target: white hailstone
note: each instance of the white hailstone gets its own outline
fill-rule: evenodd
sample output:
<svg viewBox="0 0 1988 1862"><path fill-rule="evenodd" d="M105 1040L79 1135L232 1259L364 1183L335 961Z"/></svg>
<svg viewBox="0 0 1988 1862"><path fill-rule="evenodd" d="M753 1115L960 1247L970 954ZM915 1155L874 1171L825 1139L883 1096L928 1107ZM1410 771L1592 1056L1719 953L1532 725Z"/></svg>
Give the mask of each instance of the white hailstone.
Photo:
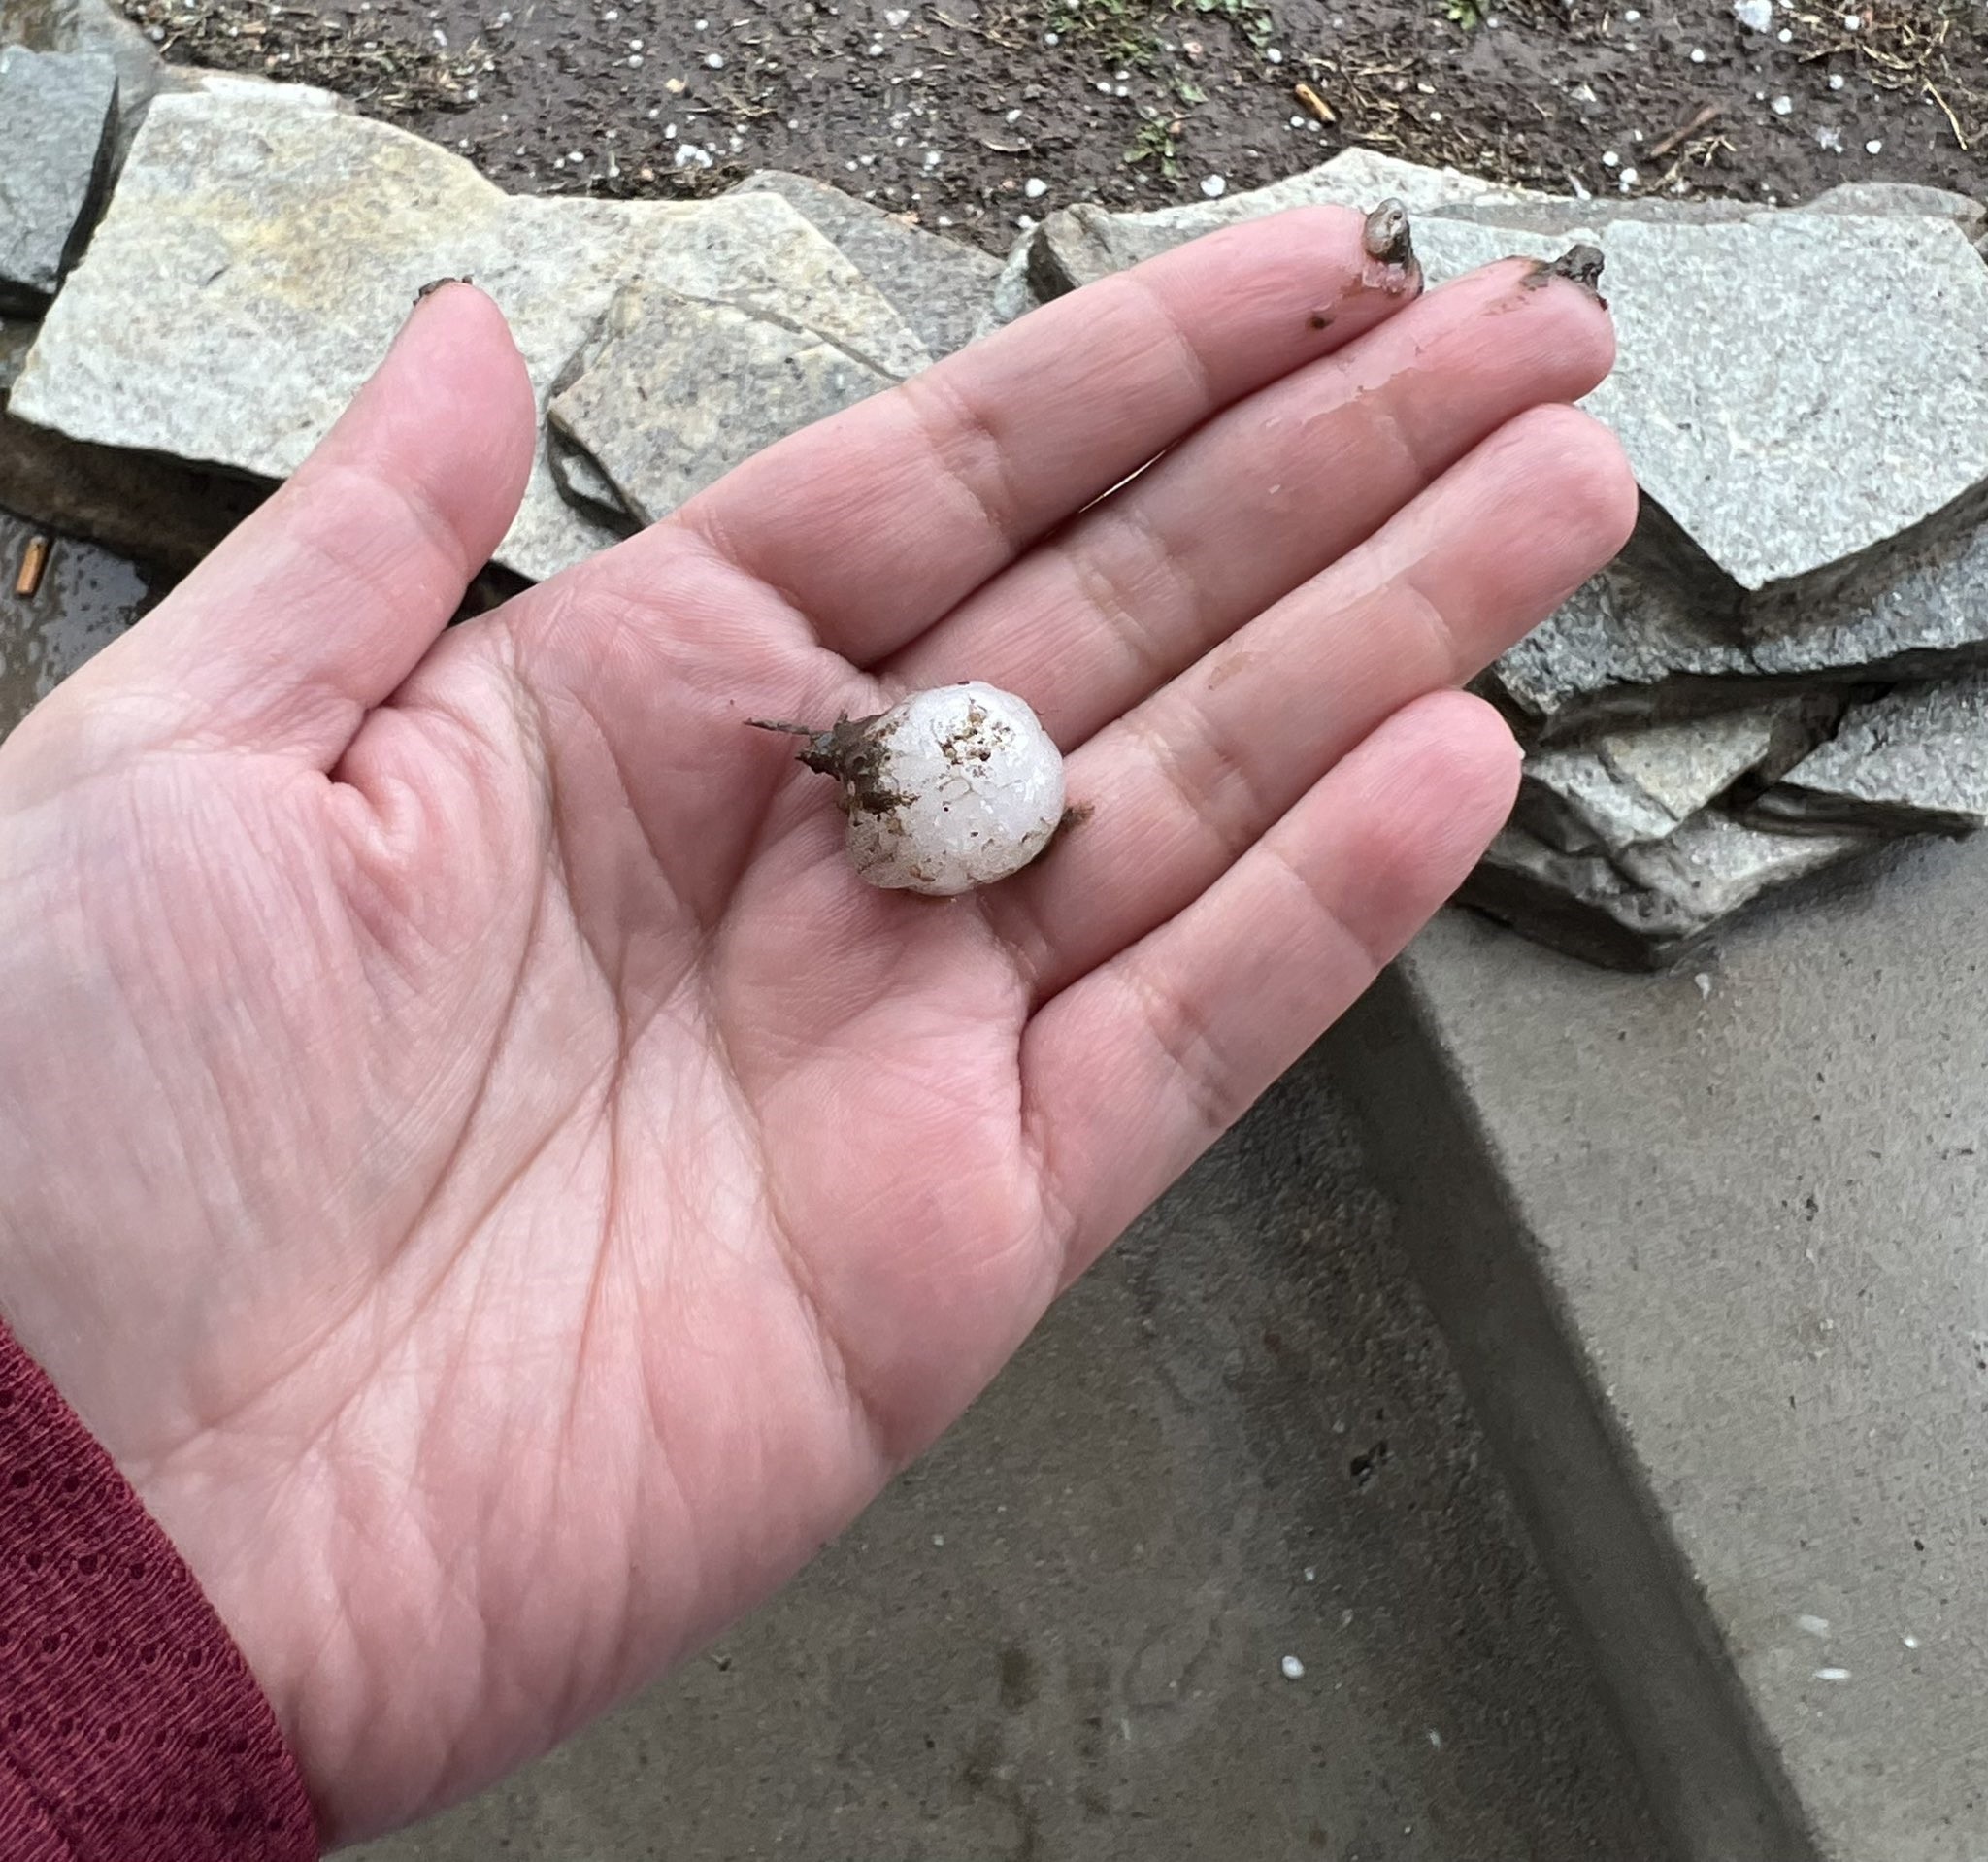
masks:
<svg viewBox="0 0 1988 1862"><path fill-rule="evenodd" d="M1219 198L1226 190L1226 180L1222 175L1211 174L1203 178L1200 190L1209 198Z"/></svg>
<svg viewBox="0 0 1988 1862"><path fill-rule="evenodd" d="M1793 102L1791 97L1786 95L1778 95L1772 101L1771 108L1775 115L1784 116L1790 114L1793 108Z"/></svg>
<svg viewBox="0 0 1988 1862"><path fill-rule="evenodd" d="M1306 1672L1304 1664L1300 1658L1292 1654L1286 1654L1281 1659L1279 1664L1280 1672L1286 1679L1295 1681L1303 1679Z"/></svg>
<svg viewBox="0 0 1988 1862"><path fill-rule="evenodd" d="M1042 198L1047 191L1048 184L1044 179L1031 177L1025 181L1023 186L1024 195L1031 200Z"/></svg>
<svg viewBox="0 0 1988 1862"><path fill-rule="evenodd" d="M1049 844L1065 815L1063 758L1029 706L1018 697L977 681L916 692L877 716L844 721L823 732L779 722L759 725L807 738L800 761L839 781L847 820L846 848L860 877L876 886L947 897L1001 880L1026 866Z"/></svg>

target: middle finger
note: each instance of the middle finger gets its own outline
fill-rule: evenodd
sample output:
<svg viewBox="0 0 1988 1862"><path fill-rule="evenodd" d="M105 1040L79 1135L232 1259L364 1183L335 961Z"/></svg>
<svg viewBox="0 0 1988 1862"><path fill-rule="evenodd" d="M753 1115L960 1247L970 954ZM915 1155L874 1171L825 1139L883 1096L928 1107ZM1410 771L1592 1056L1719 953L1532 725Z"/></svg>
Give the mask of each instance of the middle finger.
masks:
<svg viewBox="0 0 1988 1862"><path fill-rule="evenodd" d="M989 895L984 908L1043 999L1184 908L1240 857L1343 755L1398 710L1425 693L1465 681L1545 615L1622 546L1636 514L1637 490L1617 442L1584 413L1561 407L1529 410L1474 450L1360 549L1267 611L1181 678L1087 742L1068 762L1069 791L1095 815L1034 866Z"/></svg>
<svg viewBox="0 0 1988 1862"><path fill-rule="evenodd" d="M1575 401L1600 382L1613 360L1612 327L1588 293L1560 280L1544 289L1540 266L1514 259L1436 290L1347 347L1233 406L974 595L902 654L878 669L887 684L907 689L966 678L982 679L1026 698L1066 750L1148 696L1245 622L1356 547L1493 432L1530 406Z"/></svg>

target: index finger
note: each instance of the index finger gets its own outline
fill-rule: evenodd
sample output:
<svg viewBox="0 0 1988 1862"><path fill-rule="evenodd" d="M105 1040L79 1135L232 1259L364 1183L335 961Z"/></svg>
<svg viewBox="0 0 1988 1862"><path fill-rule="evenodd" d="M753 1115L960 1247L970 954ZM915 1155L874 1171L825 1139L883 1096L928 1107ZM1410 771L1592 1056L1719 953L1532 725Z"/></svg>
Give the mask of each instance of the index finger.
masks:
<svg viewBox="0 0 1988 1862"><path fill-rule="evenodd" d="M902 648L1051 527L1132 474L1219 410L1367 331L1413 299L1421 287L1397 203L1366 216L1337 207L1303 208L1221 230L1058 300L893 388L776 445L684 506L675 520L700 532L735 563L783 594L809 617L822 643L861 667Z"/></svg>

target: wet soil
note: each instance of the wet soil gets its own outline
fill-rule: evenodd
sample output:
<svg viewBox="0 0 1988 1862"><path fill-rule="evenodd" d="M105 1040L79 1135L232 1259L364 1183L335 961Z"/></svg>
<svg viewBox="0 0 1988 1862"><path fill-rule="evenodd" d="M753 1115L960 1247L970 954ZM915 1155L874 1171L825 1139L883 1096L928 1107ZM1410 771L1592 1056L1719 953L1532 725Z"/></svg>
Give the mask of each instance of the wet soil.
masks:
<svg viewBox="0 0 1988 1862"><path fill-rule="evenodd" d="M1148 206L1255 185L1313 164L1351 142L1561 191L1731 196L1787 204L1847 180L1907 180L1981 193L1988 185L1988 6L1958 0L1844 0L1857 11L1819 11L1807 0L1759 0L1767 29L1750 30L1719 0L359 0L326 10L252 0L126 0L173 57L329 83L373 112L459 150L501 185L519 191L650 197L708 192L768 165L805 172L1002 251L1025 223L1073 199Z"/></svg>

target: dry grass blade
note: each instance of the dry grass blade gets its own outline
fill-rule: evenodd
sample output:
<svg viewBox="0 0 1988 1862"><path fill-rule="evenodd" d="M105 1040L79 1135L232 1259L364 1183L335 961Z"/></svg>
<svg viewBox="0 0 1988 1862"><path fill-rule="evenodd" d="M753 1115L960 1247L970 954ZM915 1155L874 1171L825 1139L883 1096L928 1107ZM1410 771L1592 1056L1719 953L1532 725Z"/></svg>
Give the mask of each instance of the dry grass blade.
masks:
<svg viewBox="0 0 1988 1862"><path fill-rule="evenodd" d="M192 63L224 70L250 72L327 87L380 113L459 109L473 99L477 79L494 66L480 39L458 50L390 37L377 21L358 27L346 19L272 0L123 0L124 12L161 45Z"/></svg>
<svg viewBox="0 0 1988 1862"><path fill-rule="evenodd" d="M1976 8L1959 11L1939 0L1901 0L1858 13L1794 16L1803 35L1802 62L1853 63L1877 89L1917 95L1941 112L1961 150L1970 151L1988 140L1988 13Z"/></svg>
<svg viewBox="0 0 1988 1862"><path fill-rule="evenodd" d="M1670 132L1649 147L1648 155L1653 158L1661 158L1669 154L1681 144L1723 115L1721 106L1707 104L1699 110L1688 122Z"/></svg>

